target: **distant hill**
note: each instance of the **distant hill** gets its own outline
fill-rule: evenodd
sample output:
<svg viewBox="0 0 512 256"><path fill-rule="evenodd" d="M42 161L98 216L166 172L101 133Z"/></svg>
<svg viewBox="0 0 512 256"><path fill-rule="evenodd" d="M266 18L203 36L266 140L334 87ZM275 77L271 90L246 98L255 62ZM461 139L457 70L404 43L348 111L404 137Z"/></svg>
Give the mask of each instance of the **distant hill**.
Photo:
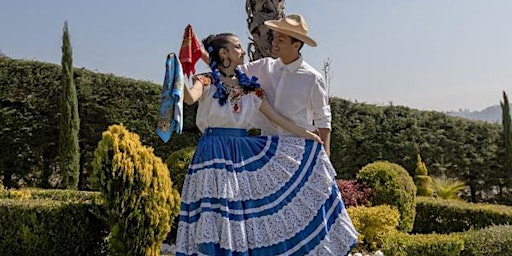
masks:
<svg viewBox="0 0 512 256"><path fill-rule="evenodd" d="M467 110L451 111L446 112L446 114L453 116L461 117L473 120L480 120L489 122L494 123L501 123L502 111L501 106L499 105L495 105L488 107L480 111L471 111ZM512 109L512 103L510 106L511 106Z"/></svg>

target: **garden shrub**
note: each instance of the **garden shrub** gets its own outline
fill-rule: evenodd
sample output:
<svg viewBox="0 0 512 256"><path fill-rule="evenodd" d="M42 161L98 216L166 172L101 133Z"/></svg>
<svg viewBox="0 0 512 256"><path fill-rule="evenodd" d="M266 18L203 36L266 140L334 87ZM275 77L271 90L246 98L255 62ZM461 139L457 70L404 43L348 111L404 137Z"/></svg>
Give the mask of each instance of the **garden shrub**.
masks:
<svg viewBox="0 0 512 256"><path fill-rule="evenodd" d="M473 229L479 229L494 225L512 224L512 206L478 203L469 203L459 200L450 200L438 198L422 197L417 197L416 211L416 215L413 232L425 234L434 232L444 234L454 232L461 232Z"/></svg>
<svg viewBox="0 0 512 256"><path fill-rule="evenodd" d="M165 161L168 167L170 174L170 176L173 182L173 186L177 191L181 193L186 175L188 171L188 168L194 154L195 147L186 147L176 151L170 154L168 158Z"/></svg>
<svg viewBox="0 0 512 256"><path fill-rule="evenodd" d="M367 207L363 206L351 207L347 209L348 212L356 229L359 233L358 242L368 249L375 250L381 247L385 235L397 230L400 216L398 210L388 205L379 205L381 206Z"/></svg>
<svg viewBox="0 0 512 256"><path fill-rule="evenodd" d="M457 199L460 192L467 187L466 184L453 178L449 178L444 175L440 175L442 176L432 178L434 179L433 180L434 196L437 197L444 199Z"/></svg>
<svg viewBox="0 0 512 256"><path fill-rule="evenodd" d="M414 181L417 187L417 195L420 196L432 196L433 194L432 183L432 179L428 174L428 170L425 164L422 160L420 155L418 153L417 158L417 163L416 174L414 177Z"/></svg>
<svg viewBox="0 0 512 256"><path fill-rule="evenodd" d="M344 203L346 207L357 206L370 206L373 199L373 193L372 189L368 187L363 184L359 183L355 180L340 180L342 179L336 181L341 194Z"/></svg>
<svg viewBox="0 0 512 256"><path fill-rule="evenodd" d="M375 191L375 195L373 205L387 204L396 207L400 213L400 220L398 228L399 230L407 232L411 231L413 227L415 214L415 207L416 187L411 177L405 169L399 165L385 161L379 161L367 165L362 168L357 175L357 181L365 184Z"/></svg>
<svg viewBox="0 0 512 256"><path fill-rule="evenodd" d="M461 254L463 256L477 256L500 255L512 255L512 226L508 225L503 225L499 226L493 226L479 230L471 231L466 232L461 235L464 241L464 249Z"/></svg>
<svg viewBox="0 0 512 256"><path fill-rule="evenodd" d="M178 192L173 188L168 169L159 157L154 156L153 150L142 145L137 134L129 132L121 125L112 125L103 135L95 152L94 168L91 183L94 187L98 187L104 197L105 209L110 229L109 243L112 253L119 255L159 255L161 243L169 232L172 220L178 214L180 198Z"/></svg>
<svg viewBox="0 0 512 256"><path fill-rule="evenodd" d="M98 206L94 200L78 202L26 198L30 195L25 191L14 190L10 195L15 197L20 196L19 192L23 192L23 199L4 198L0 199L0 255L18 255L33 256L46 255L50 256L73 255L106 255L106 237L108 233L108 226L102 218L93 213Z"/></svg>
<svg viewBox="0 0 512 256"><path fill-rule="evenodd" d="M445 234L423 234L411 235L400 232L396 232L386 236L381 250L385 255L400 256L453 256L460 255L460 253L464 247L464 242L459 235L452 234L449 235Z"/></svg>

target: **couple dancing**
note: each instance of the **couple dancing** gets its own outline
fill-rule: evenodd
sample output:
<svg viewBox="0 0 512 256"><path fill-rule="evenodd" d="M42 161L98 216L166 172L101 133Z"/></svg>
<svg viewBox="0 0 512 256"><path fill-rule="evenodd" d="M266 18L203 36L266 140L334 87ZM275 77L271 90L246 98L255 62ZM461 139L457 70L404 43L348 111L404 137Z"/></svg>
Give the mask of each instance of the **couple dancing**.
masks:
<svg viewBox="0 0 512 256"><path fill-rule="evenodd" d="M265 25L273 31L272 52L276 59L266 58L243 65L244 52L239 39L235 35L227 33L210 36L203 40L203 45L208 54L212 72L194 76L192 88L185 87L184 101L188 104L199 103L195 122L203 134L197 146L184 183L176 244L176 255L347 255L357 240L357 234L348 215L336 184L335 171L329 159L330 122L331 118L327 94L322 76L302 59L300 51L303 45L316 46L316 42L307 35L307 26L303 16L292 14L278 20L266 21ZM247 137L247 128L260 127L263 136Z"/></svg>

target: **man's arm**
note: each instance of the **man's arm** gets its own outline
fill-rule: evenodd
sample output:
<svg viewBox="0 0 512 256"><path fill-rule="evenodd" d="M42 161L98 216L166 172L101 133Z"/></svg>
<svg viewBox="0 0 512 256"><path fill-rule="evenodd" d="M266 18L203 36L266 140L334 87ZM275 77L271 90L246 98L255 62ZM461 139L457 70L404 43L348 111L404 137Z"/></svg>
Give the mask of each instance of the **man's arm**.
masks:
<svg viewBox="0 0 512 256"><path fill-rule="evenodd" d="M330 157L330 138L331 130L328 128L318 128L319 135L323 143L324 148L328 156Z"/></svg>
<svg viewBox="0 0 512 256"><path fill-rule="evenodd" d="M324 143L324 147L326 152L329 157L330 155L330 151L331 117L331 113L328 94L325 88L325 83L322 77L318 76L316 79L315 84L312 88L310 95L311 95L311 99L310 103L313 111L313 121L319 133L320 137Z"/></svg>

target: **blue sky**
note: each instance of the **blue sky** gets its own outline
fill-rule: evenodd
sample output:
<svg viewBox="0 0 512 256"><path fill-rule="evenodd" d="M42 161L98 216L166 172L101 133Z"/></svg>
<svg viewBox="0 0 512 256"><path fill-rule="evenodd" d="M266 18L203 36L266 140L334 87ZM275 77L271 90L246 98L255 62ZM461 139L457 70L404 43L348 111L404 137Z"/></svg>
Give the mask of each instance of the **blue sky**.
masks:
<svg viewBox="0 0 512 256"><path fill-rule="evenodd" d="M301 13L307 19L311 35L318 43L319 47L302 49L305 59L314 67L321 71L324 61L331 59L332 72L330 94L354 101L383 105L391 103L419 109L444 111L461 109L478 110L499 103L503 89L512 97L512 1L504 0L287 0L285 13ZM74 66L127 77L162 83L164 58L168 52L178 51L185 26L191 24L200 39L212 33L233 32L246 44L248 35L244 0L189 0L185 1L169 0L138 1L132 0L87 1L51 0L2 0L0 4L0 51L10 57L60 63L60 51L63 22L68 20L74 57ZM204 65L198 65L199 70L205 70Z"/></svg>

